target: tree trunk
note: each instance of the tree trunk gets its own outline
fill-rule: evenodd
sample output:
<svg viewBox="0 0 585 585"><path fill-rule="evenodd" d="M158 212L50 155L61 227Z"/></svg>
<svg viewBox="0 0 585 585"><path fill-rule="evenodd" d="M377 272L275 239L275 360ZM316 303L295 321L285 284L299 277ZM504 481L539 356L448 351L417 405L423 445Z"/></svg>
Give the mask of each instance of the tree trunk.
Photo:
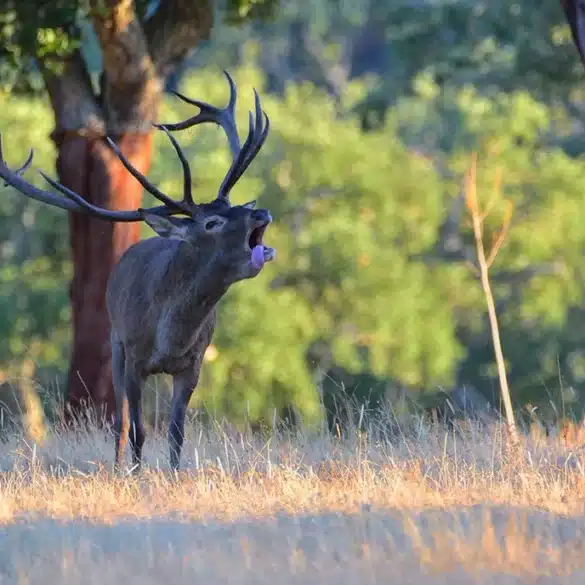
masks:
<svg viewBox="0 0 585 585"><path fill-rule="evenodd" d="M152 147L151 123L157 119L164 81L198 41L208 37L214 20L211 0L161 3L154 16L142 24L136 14L132 0L89 0L92 22L102 50L103 68L99 90L95 91L80 51L76 51L64 60L59 73L41 67L55 117L55 130L52 136L58 150L57 171L61 183L97 206L113 209L136 209L141 207L143 189L139 182L127 171L104 139L109 134L133 166L146 176L150 166ZM118 223L94 219L80 213L69 213L69 222L74 276L70 288L73 329L72 352L67 387L66 420L85 418L86 407L99 423L111 421L115 410L115 399L111 375L110 326L105 300L108 279L112 269L126 249L140 239L140 222Z"/></svg>
<svg viewBox="0 0 585 585"><path fill-rule="evenodd" d="M126 249L140 239L140 223L115 223L92 218L87 215L71 212L69 216L70 236L74 276L70 286L73 333L72 353L67 385L67 419L77 418L87 412L98 416L98 422L111 422L115 407L115 400L112 388L110 342L110 324L105 301L106 288L110 272ZM96 205L112 209L135 209L141 206L143 188L127 171L103 139L68 132L54 138L58 149L57 172L62 183ZM151 161L152 137L150 133L127 133L120 137L113 137L121 150L134 166L144 174L148 173Z"/></svg>

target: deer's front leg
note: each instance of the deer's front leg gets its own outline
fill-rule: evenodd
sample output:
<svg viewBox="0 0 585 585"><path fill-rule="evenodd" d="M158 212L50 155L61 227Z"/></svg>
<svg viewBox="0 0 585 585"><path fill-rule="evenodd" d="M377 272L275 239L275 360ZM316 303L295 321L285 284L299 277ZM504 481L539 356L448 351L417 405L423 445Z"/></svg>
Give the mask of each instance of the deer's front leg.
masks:
<svg viewBox="0 0 585 585"><path fill-rule="evenodd" d="M175 375L173 379L173 392L171 410L171 417L168 434L169 447L170 451L170 465L172 470L177 471L179 468L181 452L184 436L184 426L187 407L190 399L199 379L200 363L197 365Z"/></svg>

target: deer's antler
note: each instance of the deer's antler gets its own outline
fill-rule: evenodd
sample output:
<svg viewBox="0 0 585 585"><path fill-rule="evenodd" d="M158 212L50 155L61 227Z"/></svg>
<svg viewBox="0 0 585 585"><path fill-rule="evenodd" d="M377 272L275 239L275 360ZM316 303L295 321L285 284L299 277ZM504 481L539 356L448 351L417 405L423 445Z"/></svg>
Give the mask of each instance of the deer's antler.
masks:
<svg viewBox="0 0 585 585"><path fill-rule="evenodd" d="M3 158L0 134L0 176L6 184L11 186L27 197L70 211L85 213L101 219L119 222L142 221L144 212L165 216L180 214L195 215L199 206L193 201L191 186L191 170L182 149L170 132L187 128L203 123L213 122L221 126L225 131L233 157L232 163L221 184L216 199L229 203L229 193L248 167L266 140L270 126L268 116L262 111L259 97L255 89L255 117L249 112L249 131L244 145L240 146L235 117L235 108L237 96L236 86L229 74L224 71L230 86L230 97L227 107L219 108L207 103L189 98L174 92L180 99L200 108L200 113L186 120L175 124L153 124L167 135L181 163L183 172L183 198L177 201L161 191L133 166L110 137L105 137L108 143L125 167L141 184L141 185L164 205L150 208L124 211L110 210L96 206L87 201L80 195L50 177L41 171L41 175L50 185L65 197L40 189L25 180L22 175L31 165L33 158L32 148L26 162L17 169L10 169Z"/></svg>
<svg viewBox="0 0 585 585"><path fill-rule="evenodd" d="M235 83L227 71L223 71L230 85L230 96L227 106L220 108L199 100L189 98L176 91L172 93L185 102L196 106L200 109L199 113L181 122L171 124L157 125L171 132L186 129L202 123L213 122L219 125L226 134L233 158L232 163L218 191L217 199L229 202L229 193L248 167L259 151L266 140L270 127L269 118L262 110L259 96L255 89L255 117L249 112L249 129L247 138L243 146L240 146L235 117L235 106L237 98L237 91Z"/></svg>

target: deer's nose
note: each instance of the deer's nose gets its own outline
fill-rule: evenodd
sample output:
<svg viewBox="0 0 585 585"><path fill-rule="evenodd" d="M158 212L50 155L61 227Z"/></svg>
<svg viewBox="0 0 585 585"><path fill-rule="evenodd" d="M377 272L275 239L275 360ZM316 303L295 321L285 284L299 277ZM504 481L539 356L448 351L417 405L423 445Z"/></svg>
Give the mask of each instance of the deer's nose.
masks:
<svg viewBox="0 0 585 585"><path fill-rule="evenodd" d="M272 222L272 217L268 210L264 209L258 209L253 211L252 217L255 221L263 224L267 224Z"/></svg>

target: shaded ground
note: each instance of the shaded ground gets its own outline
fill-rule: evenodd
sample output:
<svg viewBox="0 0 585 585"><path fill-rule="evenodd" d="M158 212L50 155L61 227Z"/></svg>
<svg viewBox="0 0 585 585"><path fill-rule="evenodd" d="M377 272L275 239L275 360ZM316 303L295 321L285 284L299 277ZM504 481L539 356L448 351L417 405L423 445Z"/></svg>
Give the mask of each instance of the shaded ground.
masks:
<svg viewBox="0 0 585 585"><path fill-rule="evenodd" d="M475 506L454 511L390 512L375 511L365 506L361 514L326 514L306 516L279 515L274 518L240 520L232 523L183 521L179 518L121 519L110 525L88 522L24 518L2 527L0 534L0 573L3 583L101 583L112 582L144 585L152 583L185 584L278 584L454 583L585 583L585 561L583 537L585 518L560 516L532 509Z"/></svg>

